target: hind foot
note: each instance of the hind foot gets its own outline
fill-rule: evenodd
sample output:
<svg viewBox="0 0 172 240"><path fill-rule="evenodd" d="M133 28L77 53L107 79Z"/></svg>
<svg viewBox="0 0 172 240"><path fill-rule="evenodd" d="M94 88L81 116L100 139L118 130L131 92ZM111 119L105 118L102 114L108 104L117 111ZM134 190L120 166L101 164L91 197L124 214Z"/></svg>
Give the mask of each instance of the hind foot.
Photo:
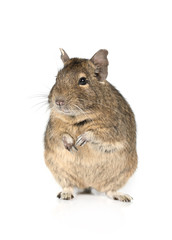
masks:
<svg viewBox="0 0 172 240"><path fill-rule="evenodd" d="M130 202L134 199L130 196L131 195L125 194L118 192L109 191L108 193L107 191L107 196L108 196L114 199L114 200L118 200L124 202Z"/></svg>
<svg viewBox="0 0 172 240"><path fill-rule="evenodd" d="M70 200L74 198L73 194L64 192L60 192L57 196L59 199L66 200Z"/></svg>
<svg viewBox="0 0 172 240"><path fill-rule="evenodd" d="M57 195L57 196L59 199L66 200L70 200L74 198L72 188L64 188L66 189L62 189L64 190Z"/></svg>

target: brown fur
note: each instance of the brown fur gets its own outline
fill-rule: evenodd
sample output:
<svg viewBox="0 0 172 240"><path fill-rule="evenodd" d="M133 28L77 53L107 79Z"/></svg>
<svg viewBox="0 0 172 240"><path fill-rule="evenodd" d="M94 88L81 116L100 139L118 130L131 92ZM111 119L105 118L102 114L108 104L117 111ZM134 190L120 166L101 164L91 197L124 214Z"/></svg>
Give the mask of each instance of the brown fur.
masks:
<svg viewBox="0 0 172 240"><path fill-rule="evenodd" d="M64 63L64 68L58 72L56 82L49 95L49 102L51 110L50 117L45 134L45 160L46 164L59 184L62 186L63 190L59 197L63 199L71 199L73 195L73 188L76 187L84 189L90 187L94 188L99 191L107 193L109 196L122 201L129 201L132 199L127 195L118 194L116 191L123 186L134 172L137 166L136 139L136 127L134 115L129 105L116 88L111 85L105 78L107 75L107 67L108 63L106 50L100 50L91 60L74 58L70 60L66 52L62 51L62 59ZM79 85L78 82L81 77L85 77L88 82L86 85ZM60 101L64 101L64 105L60 107L54 102L58 99ZM93 60L96 55L96 61ZM60 196L69 196L64 198Z"/></svg>

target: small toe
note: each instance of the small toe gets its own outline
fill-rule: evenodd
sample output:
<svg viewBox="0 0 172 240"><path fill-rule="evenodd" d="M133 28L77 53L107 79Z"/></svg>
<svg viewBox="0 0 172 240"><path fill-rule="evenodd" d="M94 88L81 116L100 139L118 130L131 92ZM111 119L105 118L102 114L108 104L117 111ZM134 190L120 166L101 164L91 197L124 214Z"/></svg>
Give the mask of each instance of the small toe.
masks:
<svg viewBox="0 0 172 240"><path fill-rule="evenodd" d="M120 194L113 197L114 200L118 200L124 202L130 202L134 199L132 197L127 194L121 195Z"/></svg>

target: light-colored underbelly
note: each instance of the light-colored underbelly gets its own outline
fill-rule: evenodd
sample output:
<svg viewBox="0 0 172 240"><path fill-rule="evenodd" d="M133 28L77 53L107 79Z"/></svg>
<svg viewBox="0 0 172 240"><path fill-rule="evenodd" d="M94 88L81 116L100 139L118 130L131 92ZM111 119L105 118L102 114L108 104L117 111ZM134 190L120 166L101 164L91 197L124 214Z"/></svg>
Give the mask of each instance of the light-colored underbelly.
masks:
<svg viewBox="0 0 172 240"><path fill-rule="evenodd" d="M118 175L124 169L126 165L126 161L125 152L118 150L111 152L104 152L98 151L87 144L82 147L78 147L78 151L73 153L69 152L63 148L57 148L55 155L53 155L51 159L54 169L59 169L63 170L67 173L77 179L81 186L76 187L87 187L91 186L97 188L102 182L106 182Z"/></svg>

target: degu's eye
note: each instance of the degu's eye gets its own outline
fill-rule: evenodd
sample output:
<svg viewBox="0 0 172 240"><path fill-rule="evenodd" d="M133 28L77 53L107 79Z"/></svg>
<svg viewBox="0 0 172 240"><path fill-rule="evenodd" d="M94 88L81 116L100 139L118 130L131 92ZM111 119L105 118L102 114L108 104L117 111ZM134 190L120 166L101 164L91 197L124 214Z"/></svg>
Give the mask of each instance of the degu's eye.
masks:
<svg viewBox="0 0 172 240"><path fill-rule="evenodd" d="M86 85L88 82L85 77L81 77L79 80L78 84L81 85Z"/></svg>

